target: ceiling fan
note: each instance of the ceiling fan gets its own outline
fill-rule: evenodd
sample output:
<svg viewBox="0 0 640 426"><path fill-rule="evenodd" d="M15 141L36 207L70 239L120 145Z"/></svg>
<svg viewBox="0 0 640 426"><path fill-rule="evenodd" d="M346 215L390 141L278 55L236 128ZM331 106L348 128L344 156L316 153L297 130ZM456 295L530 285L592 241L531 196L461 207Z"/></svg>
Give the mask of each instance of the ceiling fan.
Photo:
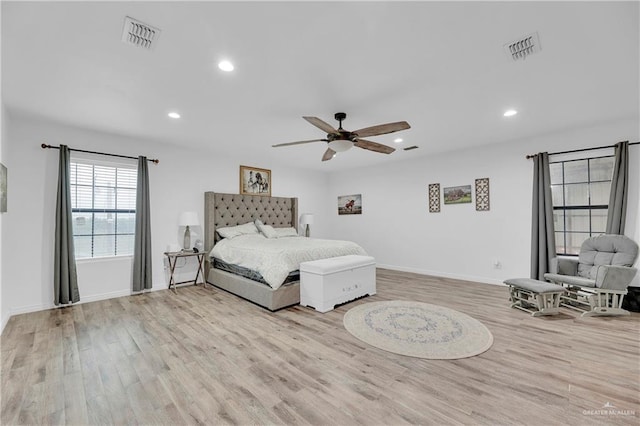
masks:
<svg viewBox="0 0 640 426"><path fill-rule="evenodd" d="M343 152L348 150L354 146L371 151L387 154L394 152L395 148L382 144L362 139L364 137L374 136L391 133L398 131L409 129L410 125L405 121L401 121L368 127L353 131L347 131L342 128L342 121L346 119L346 113L342 112L338 112L333 116L340 123L337 130L329 124L316 117L303 116L303 118L310 123L323 131L327 132L326 138L291 142L272 145L272 147L278 147L296 145L317 142L328 142L328 147L323 156L321 161L327 161L333 158L337 152Z"/></svg>

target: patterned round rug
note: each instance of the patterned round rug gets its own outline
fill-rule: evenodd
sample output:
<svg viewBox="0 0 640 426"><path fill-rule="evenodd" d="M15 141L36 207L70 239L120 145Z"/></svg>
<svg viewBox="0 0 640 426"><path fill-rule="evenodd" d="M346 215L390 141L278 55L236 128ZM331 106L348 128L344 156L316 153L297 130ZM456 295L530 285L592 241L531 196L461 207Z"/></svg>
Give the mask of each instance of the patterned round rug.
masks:
<svg viewBox="0 0 640 426"><path fill-rule="evenodd" d="M484 352L490 348L493 342L492 334L481 322L465 314L448 308L425 303L406 301L389 301L362 304L351 309L344 315L344 326L355 337L375 347L394 353L415 357L430 359L454 359L470 357Z"/></svg>

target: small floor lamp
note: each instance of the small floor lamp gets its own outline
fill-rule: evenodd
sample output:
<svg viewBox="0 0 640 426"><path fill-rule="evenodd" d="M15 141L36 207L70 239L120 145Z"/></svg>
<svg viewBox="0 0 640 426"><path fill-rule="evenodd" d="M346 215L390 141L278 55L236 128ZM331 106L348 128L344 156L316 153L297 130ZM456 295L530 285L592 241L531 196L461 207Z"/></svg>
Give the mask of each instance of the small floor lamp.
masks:
<svg viewBox="0 0 640 426"><path fill-rule="evenodd" d="M180 214L178 224L180 226L186 226L185 230L183 244L183 249L188 250L191 245L191 239L190 226L198 226L199 222L198 217L196 212L184 212Z"/></svg>
<svg viewBox="0 0 640 426"><path fill-rule="evenodd" d="M307 213L301 215L300 221L301 225L305 226L305 235L306 237L310 237L310 227L309 225L313 224L314 220L314 218L313 214Z"/></svg>

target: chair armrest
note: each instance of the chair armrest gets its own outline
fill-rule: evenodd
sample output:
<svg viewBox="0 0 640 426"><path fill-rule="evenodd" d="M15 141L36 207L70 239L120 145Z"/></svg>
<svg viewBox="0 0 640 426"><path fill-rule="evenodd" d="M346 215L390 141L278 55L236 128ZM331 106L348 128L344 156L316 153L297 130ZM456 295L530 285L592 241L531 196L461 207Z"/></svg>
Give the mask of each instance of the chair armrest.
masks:
<svg viewBox="0 0 640 426"><path fill-rule="evenodd" d="M600 265L597 270L596 279L596 287L599 288L615 290L626 290L628 286L636 275L637 269L632 267L617 266L609 265Z"/></svg>
<svg viewBox="0 0 640 426"><path fill-rule="evenodd" d="M578 266L578 260L571 258L562 258L556 257L551 260L550 270L551 268L551 273L562 275L577 276Z"/></svg>

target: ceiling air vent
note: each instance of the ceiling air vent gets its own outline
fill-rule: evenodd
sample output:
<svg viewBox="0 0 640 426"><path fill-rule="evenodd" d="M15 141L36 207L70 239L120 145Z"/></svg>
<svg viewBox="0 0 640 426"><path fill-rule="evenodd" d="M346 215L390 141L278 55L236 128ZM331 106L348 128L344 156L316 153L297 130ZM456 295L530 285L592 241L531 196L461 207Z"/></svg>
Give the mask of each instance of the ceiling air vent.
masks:
<svg viewBox="0 0 640 426"><path fill-rule="evenodd" d="M534 32L519 39L506 44L504 46L505 51L509 58L516 60L524 60L527 56L540 51L541 49L538 33Z"/></svg>
<svg viewBox="0 0 640 426"><path fill-rule="evenodd" d="M154 48L160 34L160 30L130 17L125 17L125 18L122 36L122 41L131 45L149 50Z"/></svg>
<svg viewBox="0 0 640 426"><path fill-rule="evenodd" d="M418 148L418 146L414 146L416 145L404 148L405 151L408 151L413 150Z"/></svg>

